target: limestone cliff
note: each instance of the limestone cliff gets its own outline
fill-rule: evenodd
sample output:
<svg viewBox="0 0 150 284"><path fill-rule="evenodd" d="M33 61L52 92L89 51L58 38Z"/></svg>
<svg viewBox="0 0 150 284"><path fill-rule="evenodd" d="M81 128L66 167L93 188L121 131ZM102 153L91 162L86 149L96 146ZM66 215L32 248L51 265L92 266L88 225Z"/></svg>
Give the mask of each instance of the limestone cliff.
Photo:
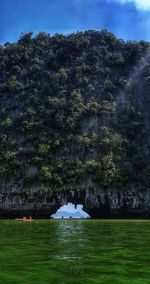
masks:
<svg viewBox="0 0 150 284"><path fill-rule="evenodd" d="M150 56L149 43L143 42L125 42L117 38L112 34L104 30L100 32L88 31L66 36L60 35L51 36L41 33L35 37L30 33L22 36L17 43L8 43L0 47L0 217L16 217L31 213L37 217L48 217L62 205L70 201L75 204L82 203L86 211L93 217L149 217L150 207L150 100L149 92L150 80Z"/></svg>

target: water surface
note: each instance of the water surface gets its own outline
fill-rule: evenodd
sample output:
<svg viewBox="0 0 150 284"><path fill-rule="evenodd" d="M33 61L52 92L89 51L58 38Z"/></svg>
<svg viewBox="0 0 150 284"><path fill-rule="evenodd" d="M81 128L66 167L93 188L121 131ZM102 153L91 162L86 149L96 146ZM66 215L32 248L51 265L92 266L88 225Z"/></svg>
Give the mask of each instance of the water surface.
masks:
<svg viewBox="0 0 150 284"><path fill-rule="evenodd" d="M37 221L30 223L11 221L0 221L0 284L95 284L143 284L150 283L150 221L104 220L64 220Z"/></svg>

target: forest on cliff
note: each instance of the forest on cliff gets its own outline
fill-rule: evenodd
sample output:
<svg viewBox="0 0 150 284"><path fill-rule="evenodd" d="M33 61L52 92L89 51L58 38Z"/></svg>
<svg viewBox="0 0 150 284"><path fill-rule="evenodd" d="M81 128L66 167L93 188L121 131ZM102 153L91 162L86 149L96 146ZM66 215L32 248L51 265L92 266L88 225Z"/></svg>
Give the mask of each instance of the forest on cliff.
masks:
<svg viewBox="0 0 150 284"><path fill-rule="evenodd" d="M21 35L17 43L7 43L0 47L0 187L18 188L24 190L34 187L43 186L47 190L55 190L80 187L80 185L86 185L87 181L102 189L115 188L124 189L130 184L140 188L148 188L150 180L150 147L149 143L150 117L149 111L150 103L149 93L150 79L150 60L149 43L142 41L125 41L118 39L111 33L105 30L99 31L88 30L84 32L79 32L68 35L57 34L53 36L42 32L35 36L31 33Z"/></svg>

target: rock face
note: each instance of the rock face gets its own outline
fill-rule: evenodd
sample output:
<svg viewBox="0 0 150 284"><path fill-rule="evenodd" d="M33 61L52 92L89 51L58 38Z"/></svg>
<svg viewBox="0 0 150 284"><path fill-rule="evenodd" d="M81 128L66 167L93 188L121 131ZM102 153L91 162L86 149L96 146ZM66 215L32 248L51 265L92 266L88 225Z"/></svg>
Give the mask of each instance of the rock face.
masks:
<svg viewBox="0 0 150 284"><path fill-rule="evenodd" d="M69 202L76 204L83 204L85 211L93 218L117 218L150 217L150 98L149 94L150 80L150 43L138 42L123 42L107 31L87 31L83 33L78 33L67 36L57 35L53 37L42 33L33 38L31 33L25 35L15 44L7 44L0 48L0 199L0 217L13 218L31 214L35 217L48 218L61 206Z"/></svg>
<svg viewBox="0 0 150 284"><path fill-rule="evenodd" d="M95 191L91 188L84 191L75 191L61 192L45 193L41 191L33 192L29 194L25 193L5 193L0 195L0 218L12 218L21 217L32 214L33 218L48 218L54 213L62 206L70 201L74 204L83 204L85 211L93 218L150 218L150 191L140 192L134 190L130 190L125 192L113 190L106 191L100 190Z"/></svg>

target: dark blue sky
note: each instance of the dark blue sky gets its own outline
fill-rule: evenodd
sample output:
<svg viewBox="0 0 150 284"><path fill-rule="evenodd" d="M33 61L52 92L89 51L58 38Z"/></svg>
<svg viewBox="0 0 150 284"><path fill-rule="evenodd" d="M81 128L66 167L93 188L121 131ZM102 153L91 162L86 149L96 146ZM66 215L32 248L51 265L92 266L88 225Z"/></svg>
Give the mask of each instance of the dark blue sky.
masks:
<svg viewBox="0 0 150 284"><path fill-rule="evenodd" d="M150 40L150 10L145 10L137 9L133 3L122 4L117 0L0 0L0 42L3 43L7 41L16 41L22 32L27 32L32 31L37 34L40 31L45 31L51 34L60 33L70 33L79 30L92 29L96 29L98 30L106 28L114 33L119 37L125 39L139 39ZM126 0L119 0L122 1Z"/></svg>

